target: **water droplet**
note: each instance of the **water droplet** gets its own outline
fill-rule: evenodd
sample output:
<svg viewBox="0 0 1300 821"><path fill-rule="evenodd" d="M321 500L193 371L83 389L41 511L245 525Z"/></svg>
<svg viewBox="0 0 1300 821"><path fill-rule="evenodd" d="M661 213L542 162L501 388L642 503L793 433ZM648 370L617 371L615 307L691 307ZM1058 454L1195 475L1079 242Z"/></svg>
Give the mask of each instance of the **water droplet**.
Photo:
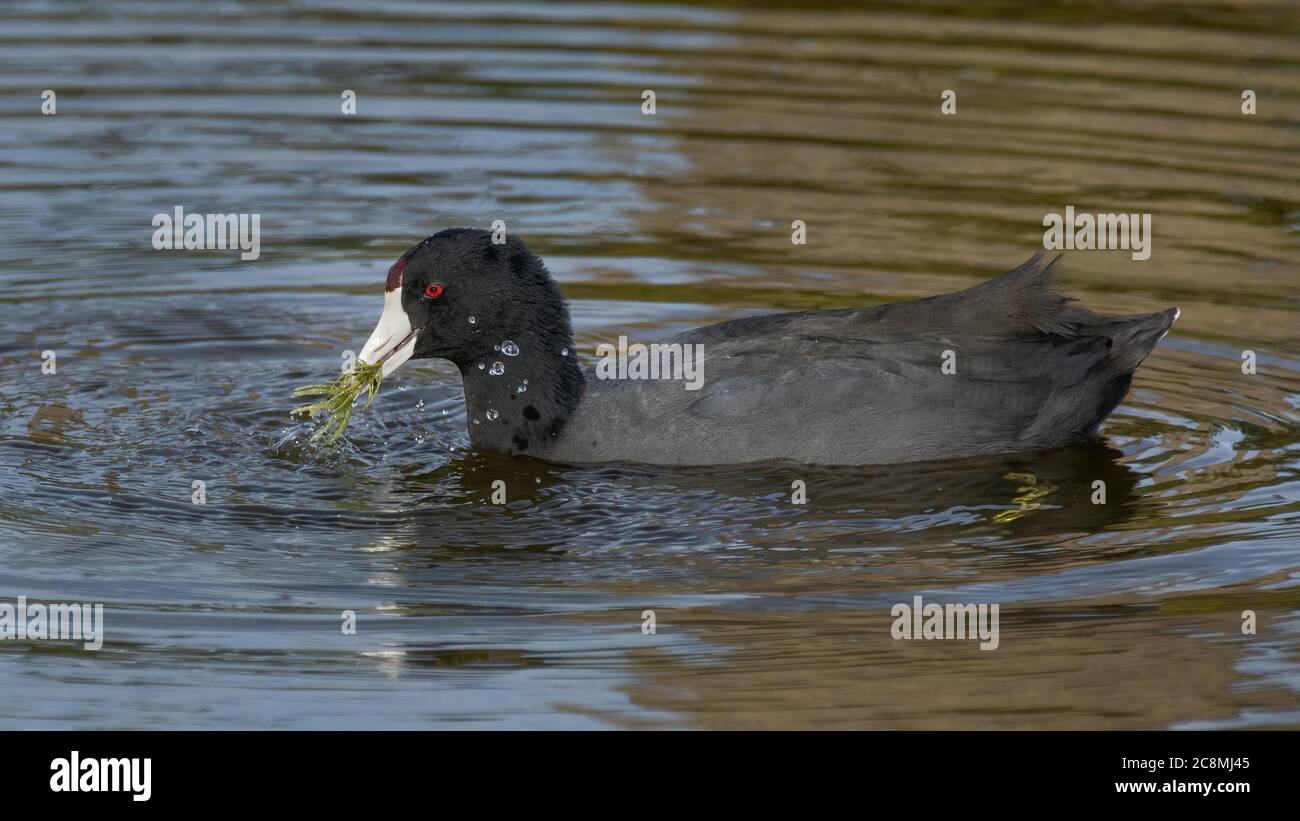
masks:
<svg viewBox="0 0 1300 821"><path fill-rule="evenodd" d="M502 347L498 344L494 346L494 351L500 351Z"/></svg>
<svg viewBox="0 0 1300 821"><path fill-rule="evenodd" d="M519 385L517 388L517 393L523 394L522 393L526 392L528 386L524 385Z"/></svg>
<svg viewBox="0 0 1300 821"><path fill-rule="evenodd" d="M563 356L567 357L569 353L569 349L566 347L561 350L560 355Z"/></svg>
<svg viewBox="0 0 1300 821"><path fill-rule="evenodd" d="M481 370L485 368L485 363L480 362L477 367Z"/></svg>
<svg viewBox="0 0 1300 821"><path fill-rule="evenodd" d="M425 402L423 398L417 401L416 407L417 411L423 411L425 406Z"/></svg>
<svg viewBox="0 0 1300 821"><path fill-rule="evenodd" d="M486 413L487 418L490 420L495 420L499 415L498 411L494 409L489 409Z"/></svg>
<svg viewBox="0 0 1300 821"><path fill-rule="evenodd" d="M476 324L476 317L472 316L468 316L468 321L470 325Z"/></svg>
<svg viewBox="0 0 1300 821"><path fill-rule="evenodd" d="M480 420L478 419L474 419L472 423L476 425L480 424Z"/></svg>
<svg viewBox="0 0 1300 821"><path fill-rule="evenodd" d="M494 363L489 371L490 375L498 376L504 373L505 369L503 364L499 361Z"/></svg>
<svg viewBox="0 0 1300 821"><path fill-rule="evenodd" d="M529 380L526 378L522 380L522 381L524 385L528 385L529 384Z"/></svg>
<svg viewBox="0 0 1300 821"><path fill-rule="evenodd" d="M515 356L519 355L520 351L519 347L513 342L509 340L506 340L501 343L500 348L501 352L508 356Z"/></svg>

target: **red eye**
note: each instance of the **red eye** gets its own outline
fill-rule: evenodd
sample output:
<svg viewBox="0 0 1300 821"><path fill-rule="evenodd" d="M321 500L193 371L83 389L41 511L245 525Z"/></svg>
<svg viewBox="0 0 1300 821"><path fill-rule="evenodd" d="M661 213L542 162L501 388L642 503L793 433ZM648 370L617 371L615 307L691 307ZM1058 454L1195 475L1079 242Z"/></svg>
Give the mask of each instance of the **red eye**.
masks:
<svg viewBox="0 0 1300 821"><path fill-rule="evenodd" d="M430 299L437 299L443 292L443 286L438 283L432 283L424 287L424 296Z"/></svg>

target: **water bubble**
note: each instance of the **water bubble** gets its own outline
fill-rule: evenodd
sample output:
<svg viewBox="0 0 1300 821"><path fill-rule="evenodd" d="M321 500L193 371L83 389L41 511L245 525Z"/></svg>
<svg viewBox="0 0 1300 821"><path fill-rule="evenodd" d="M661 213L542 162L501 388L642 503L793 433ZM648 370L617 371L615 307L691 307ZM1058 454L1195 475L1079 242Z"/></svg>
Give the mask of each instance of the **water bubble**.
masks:
<svg viewBox="0 0 1300 821"><path fill-rule="evenodd" d="M522 393L526 392L528 386L524 385L519 385L517 388L517 393L523 394Z"/></svg>
<svg viewBox="0 0 1300 821"><path fill-rule="evenodd" d="M498 411L494 409L489 409L486 413L487 418L490 420L495 420L499 415Z"/></svg>
<svg viewBox="0 0 1300 821"><path fill-rule="evenodd" d="M500 351L502 347L498 344L494 346L494 351Z"/></svg>
<svg viewBox="0 0 1300 821"><path fill-rule="evenodd" d="M520 351L519 347L513 342L509 340L505 340L501 344L499 348L503 354L513 357L519 355Z"/></svg>
<svg viewBox="0 0 1300 821"><path fill-rule="evenodd" d="M469 316L468 319L469 324L474 325L477 321L475 316Z"/></svg>
<svg viewBox="0 0 1300 821"><path fill-rule="evenodd" d="M481 362L479 362L477 367L481 370L485 368L485 363Z"/></svg>
<svg viewBox="0 0 1300 821"><path fill-rule="evenodd" d="M415 407L417 411L423 411L425 406L425 402L422 397L417 403Z"/></svg>
<svg viewBox="0 0 1300 821"><path fill-rule="evenodd" d="M522 381L524 385L528 385L529 384L529 380L526 378L525 377Z"/></svg>
<svg viewBox="0 0 1300 821"><path fill-rule="evenodd" d="M473 424L477 425L480 424L480 420L476 418L476 419L473 420Z"/></svg>
<svg viewBox="0 0 1300 821"><path fill-rule="evenodd" d="M492 366L489 372L491 375L498 376L504 373L505 369L503 364L497 360Z"/></svg>
<svg viewBox="0 0 1300 821"><path fill-rule="evenodd" d="M561 349L560 355L563 356L567 357L569 353L569 349L566 347Z"/></svg>

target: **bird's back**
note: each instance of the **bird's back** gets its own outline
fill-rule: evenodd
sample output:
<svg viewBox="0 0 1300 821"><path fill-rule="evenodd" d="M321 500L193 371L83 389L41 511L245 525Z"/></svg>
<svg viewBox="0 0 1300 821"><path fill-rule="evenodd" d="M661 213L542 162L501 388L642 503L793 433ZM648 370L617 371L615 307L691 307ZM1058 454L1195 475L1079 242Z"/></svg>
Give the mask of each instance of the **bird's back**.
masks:
<svg viewBox="0 0 1300 821"><path fill-rule="evenodd" d="M576 462L621 461L667 464L731 464L777 458L820 464L882 464L1056 447L1090 437L1127 392L1132 373L1178 316L1175 309L1147 315L1105 318L1078 306L1051 287L1052 261L1040 253L1019 268L961 292L868 308L799 312L744 318L689 331L664 342L703 346L703 387L693 391L672 380L602 380L589 373L587 394L547 457Z"/></svg>

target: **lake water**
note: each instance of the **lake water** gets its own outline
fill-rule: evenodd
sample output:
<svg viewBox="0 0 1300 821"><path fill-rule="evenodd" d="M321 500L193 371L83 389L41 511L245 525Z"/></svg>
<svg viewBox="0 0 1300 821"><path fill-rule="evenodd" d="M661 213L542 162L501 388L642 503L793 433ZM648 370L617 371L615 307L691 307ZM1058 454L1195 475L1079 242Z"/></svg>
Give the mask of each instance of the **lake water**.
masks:
<svg viewBox="0 0 1300 821"><path fill-rule="evenodd" d="M0 601L102 602L106 639L98 652L72 642L0 640L0 728L843 727L888 728L1203 728L1300 726L1300 18L1293 3L990 4L977 10L960 3L681 5L339 3L7 3L0 26ZM408 363L332 451L309 444L310 424L289 419L292 387L336 374L343 350L359 350L379 314L384 271L410 244L443 227L504 221L544 257L570 300L582 356L622 333L645 342L709 322L765 311L878 303L960 289L1023 262L1041 241L1043 215L1065 209L1153 213L1153 255L1072 251L1063 262L1063 287L1091 308L1118 314L1181 307L1181 321L1147 361L1095 447L976 461L848 470L776 465L685 471L630 465L572 467L471 452L457 371L445 362ZM262 253L154 251L151 219L180 205L193 212L259 212ZM1000 604L1000 643L892 640L890 607L913 599ZM791 220L807 221L808 244L791 245ZM490 500L496 478L512 489L505 508ZM340 114L342 90L357 92L356 116ZM41 115L42 90L57 92L57 114ZM1257 92L1257 114L1241 114L1242 90ZM956 91L957 114L939 113L944 89ZM793 481L806 482L808 504L791 504ZM641 113L644 89L657 93L655 115ZM42 351L56 353L57 373L42 374ZM1257 373L1242 374L1244 350L1256 352ZM1256 613L1257 633L1242 635L1244 610ZM1106 504L1091 503L1094 481L1106 482ZM206 505L192 503L193 481L206 483Z"/></svg>

